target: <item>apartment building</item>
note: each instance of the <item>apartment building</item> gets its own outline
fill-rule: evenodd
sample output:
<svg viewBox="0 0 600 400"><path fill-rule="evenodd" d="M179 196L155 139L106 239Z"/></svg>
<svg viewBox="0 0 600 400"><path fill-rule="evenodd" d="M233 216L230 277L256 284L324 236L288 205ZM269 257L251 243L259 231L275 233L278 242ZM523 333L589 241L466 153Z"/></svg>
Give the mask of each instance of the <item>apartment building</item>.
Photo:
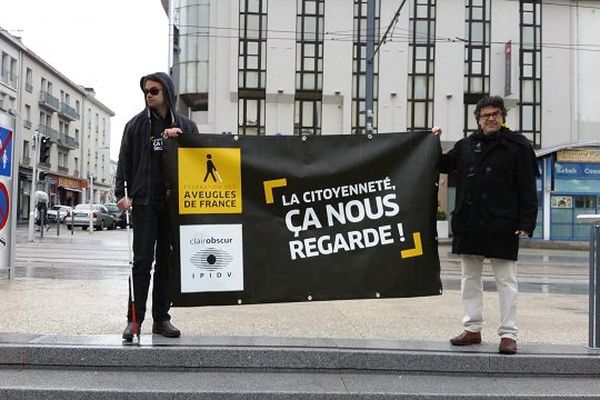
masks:
<svg viewBox="0 0 600 400"><path fill-rule="evenodd" d="M93 90L76 84L25 46L19 39L0 29L0 47L2 58L0 86L0 112L9 116L12 122L15 161L18 165L18 219L28 219L30 210L30 197L38 189L49 194L50 203L72 205L91 200L98 202L106 201L111 194L110 150L110 119L115 113L96 98ZM38 181L36 188L32 188L33 163L37 160ZM47 138L47 149L40 157L41 139Z"/></svg>
<svg viewBox="0 0 600 400"><path fill-rule="evenodd" d="M596 71L600 62L600 1L552 0L173 0L160 0L170 20L171 70L178 93L180 110L193 118L203 132L261 135L286 134L292 135L361 134L367 130L366 85L368 4L375 5L375 43L381 44L374 58L373 129L375 133L426 131L436 124L444 128L443 147L447 148L477 128L473 113L476 102L485 94L501 95L509 108L507 122L510 127L523 133L539 151L544 180L539 181L540 215L538 238L580 238L583 231L576 223L577 212L600 212L600 173L586 173L600 168L588 168L600 152L600 76ZM557 159L562 149L590 149L576 167L566 169ZM454 197L452 177L442 177L440 203L450 212ZM558 193L553 186L554 178L572 180ZM558 209L560 195L572 199L570 208ZM563 171L581 171L569 178ZM577 184L583 177L589 185Z"/></svg>

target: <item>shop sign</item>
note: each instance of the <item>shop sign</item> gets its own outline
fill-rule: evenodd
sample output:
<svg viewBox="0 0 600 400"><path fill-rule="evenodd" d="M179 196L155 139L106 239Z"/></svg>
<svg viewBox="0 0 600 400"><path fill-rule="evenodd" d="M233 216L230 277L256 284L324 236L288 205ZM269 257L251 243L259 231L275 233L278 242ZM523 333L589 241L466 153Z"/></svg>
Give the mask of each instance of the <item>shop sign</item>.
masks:
<svg viewBox="0 0 600 400"><path fill-rule="evenodd" d="M592 163L560 163L556 162L554 168L555 174L555 178L560 179L596 179L600 180L600 164Z"/></svg>
<svg viewBox="0 0 600 400"><path fill-rule="evenodd" d="M65 188L75 189L79 189L80 183L79 185L79 180L71 178L65 177L58 177L58 186L61 186Z"/></svg>
<svg viewBox="0 0 600 400"><path fill-rule="evenodd" d="M600 163L600 150L588 149L569 149L567 150L561 150L557 152L557 161L562 162L579 162Z"/></svg>

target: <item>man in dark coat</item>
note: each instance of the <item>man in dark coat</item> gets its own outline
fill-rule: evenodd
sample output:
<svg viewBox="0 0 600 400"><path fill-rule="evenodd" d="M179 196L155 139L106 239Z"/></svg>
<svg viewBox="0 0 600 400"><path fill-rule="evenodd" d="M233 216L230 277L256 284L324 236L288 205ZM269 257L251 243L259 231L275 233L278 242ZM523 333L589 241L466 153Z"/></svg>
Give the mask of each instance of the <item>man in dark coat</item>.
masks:
<svg viewBox="0 0 600 400"><path fill-rule="evenodd" d="M516 317L518 288L516 274L516 264L520 237L531 236L535 228L537 213L536 177L539 173L534 152L530 143L523 135L513 132L504 125L507 111L500 96L483 97L478 103L474 113L479 126L478 131L456 143L450 151L442 156L440 163L441 173L456 172L456 202L452 218L453 243L452 252L461 255L462 272L461 295L465 310L463 321L464 331L450 340L453 345L469 345L481 342L481 330L483 326L483 293L482 272L484 259L489 258L494 272L500 304L501 322L497 332L501 339L498 352L511 355L517 351L516 343L518 331ZM434 133L441 133L441 128L433 128Z"/></svg>
<svg viewBox="0 0 600 400"><path fill-rule="evenodd" d="M144 94L146 108L134 117L126 124L122 138L117 169L115 194L118 200L117 205L123 210L133 209L133 265L132 269L135 304L135 314L136 326L134 327L131 303L131 286L127 316L128 323L123 333L123 340L132 341L135 332L139 334L145 315L153 260L155 261L152 300L153 333L160 334L167 337L179 337L181 332L170 323L169 260L172 248L168 228L168 214L165 181L163 174L163 138L175 138L182 134L198 134L198 129L194 122L182 115L175 112L176 97L172 80L166 73L158 72L140 78L140 87ZM128 196L125 196L125 182L127 182Z"/></svg>

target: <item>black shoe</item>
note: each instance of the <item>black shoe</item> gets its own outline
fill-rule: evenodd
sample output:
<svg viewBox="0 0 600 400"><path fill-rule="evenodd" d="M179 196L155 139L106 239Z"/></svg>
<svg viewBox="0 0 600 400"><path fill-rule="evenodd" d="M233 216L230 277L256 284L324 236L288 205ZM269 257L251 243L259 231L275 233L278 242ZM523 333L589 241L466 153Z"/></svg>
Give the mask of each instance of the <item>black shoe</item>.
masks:
<svg viewBox="0 0 600 400"><path fill-rule="evenodd" d="M169 320L164 321L154 321L152 329L152 333L161 335L166 337L173 338L179 337L181 334L180 330L173 326Z"/></svg>
<svg viewBox="0 0 600 400"><path fill-rule="evenodd" d="M123 330L122 338L127 341L132 341L134 336L134 327L133 322L128 322L128 323L124 331ZM137 323L137 334L139 337L141 330L141 323Z"/></svg>

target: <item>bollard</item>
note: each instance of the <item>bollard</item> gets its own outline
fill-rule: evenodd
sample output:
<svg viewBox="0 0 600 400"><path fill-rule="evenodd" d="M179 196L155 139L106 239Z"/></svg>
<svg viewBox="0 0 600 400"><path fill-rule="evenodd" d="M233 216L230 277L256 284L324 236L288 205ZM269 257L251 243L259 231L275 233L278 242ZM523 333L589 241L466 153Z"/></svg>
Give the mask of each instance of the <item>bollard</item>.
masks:
<svg viewBox="0 0 600 400"><path fill-rule="evenodd" d="M599 255L600 249L600 214L582 214L577 216L577 221L591 224L590 233L590 250L589 261L590 265L589 278L589 337L588 346L592 349L600 349L600 271L600 259Z"/></svg>
<svg viewBox="0 0 600 400"><path fill-rule="evenodd" d="M57 210L56 224L57 228L57 236L60 236L60 229L61 221L60 214L60 210Z"/></svg>
<svg viewBox="0 0 600 400"><path fill-rule="evenodd" d="M45 221L46 217L46 213L45 209L41 209L40 212L40 237L42 238L44 237Z"/></svg>

